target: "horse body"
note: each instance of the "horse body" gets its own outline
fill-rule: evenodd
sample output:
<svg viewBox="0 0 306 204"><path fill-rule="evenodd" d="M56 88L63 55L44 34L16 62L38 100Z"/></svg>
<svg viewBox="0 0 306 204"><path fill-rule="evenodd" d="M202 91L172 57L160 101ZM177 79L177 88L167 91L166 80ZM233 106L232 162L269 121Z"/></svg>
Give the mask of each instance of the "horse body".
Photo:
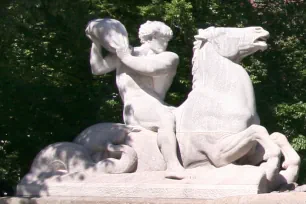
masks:
<svg viewBox="0 0 306 204"><path fill-rule="evenodd" d="M248 107L248 99L245 93L246 92L243 81L248 80L245 79L247 75L243 69L236 64L232 72L228 66L222 67L218 71L219 61L211 68L218 73L213 74L215 75L207 76L210 74L205 73L205 79L197 79L203 81L201 88L199 85L191 91L186 101L178 108L178 112L185 115L181 117L177 116L177 132L222 132L237 133L247 128L251 119L256 111L253 107ZM210 64L205 61L200 66L206 67L210 67ZM223 72L224 76L217 76Z"/></svg>
<svg viewBox="0 0 306 204"><path fill-rule="evenodd" d="M218 147L216 144L223 138L239 133L246 129L255 122L256 112L255 101L252 84L249 76L242 66L219 54L214 48L212 41L204 40L197 40L195 44L193 62L193 88L185 102L176 110L177 138L179 143L182 147L182 161L186 167L195 163L202 163L197 156L184 153L185 148L198 149L192 152L202 152L203 155L200 160L213 160L207 157L207 152L217 152L211 149ZM195 141L192 146L183 144L189 139L185 138L189 136L191 141ZM210 33L211 38L215 38L214 34ZM244 29L246 32L251 29ZM218 34L225 35L228 33ZM237 47L238 45L231 45ZM250 45L250 49L253 49Z"/></svg>
<svg viewBox="0 0 306 204"><path fill-rule="evenodd" d="M258 165L261 163L269 183L269 189L275 189L280 185L296 181L300 162L300 158L288 142L285 136L280 133L274 133L270 135L264 127L259 125L259 120L256 110L256 106L253 87L250 77L244 69L239 63L243 58L254 53L259 50L265 50L267 47L266 40L270 34L260 27L236 28L217 28L211 27L204 30L200 29L195 41L192 72L193 76L193 88L187 99L176 111L176 134L181 155L182 162L185 168L191 168L195 166L212 165L216 167L224 166L235 162L243 164ZM282 152L286 160L282 163L283 170L279 169L280 156Z"/></svg>

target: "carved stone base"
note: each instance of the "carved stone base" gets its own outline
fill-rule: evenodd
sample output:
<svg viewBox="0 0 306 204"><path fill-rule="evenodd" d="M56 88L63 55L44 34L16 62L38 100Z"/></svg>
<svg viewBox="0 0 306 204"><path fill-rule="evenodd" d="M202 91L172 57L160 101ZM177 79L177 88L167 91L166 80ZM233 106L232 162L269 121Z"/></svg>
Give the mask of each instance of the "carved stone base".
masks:
<svg viewBox="0 0 306 204"><path fill-rule="evenodd" d="M274 203L283 204L298 204L305 203L306 197L306 193L276 193L274 194L262 194L258 195L238 196L229 197L212 200L200 199L166 199L156 198L152 199L148 198L114 198L92 197L55 197L33 198L19 198L15 197L9 198L0 198L0 204L58 204L97 204L95 203L104 204L162 204L225 204L223 203L232 204L276 204Z"/></svg>
<svg viewBox="0 0 306 204"><path fill-rule="evenodd" d="M187 170L187 178L182 180L174 180L164 178L165 171L146 172L142 172L127 174L99 174L95 172L87 172L68 174L51 178L41 182L27 182L25 181L17 186L17 196L53 196L76 197L80 196L97 197L128 198L179 198L214 199L229 196L256 194L266 192L266 183L265 174L259 168L255 170L254 167L248 166L240 167L233 165L220 168L207 168L203 167L194 169Z"/></svg>

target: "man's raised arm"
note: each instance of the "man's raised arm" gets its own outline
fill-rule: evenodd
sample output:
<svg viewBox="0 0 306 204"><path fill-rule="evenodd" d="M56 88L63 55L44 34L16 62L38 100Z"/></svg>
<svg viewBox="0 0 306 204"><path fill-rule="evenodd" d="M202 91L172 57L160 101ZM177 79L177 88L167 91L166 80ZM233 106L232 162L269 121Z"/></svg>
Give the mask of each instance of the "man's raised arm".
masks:
<svg viewBox="0 0 306 204"><path fill-rule="evenodd" d="M118 59L116 55L112 54L109 55L104 58L103 57L100 50L100 46L96 43L93 42L92 44L90 56L90 62L92 74L97 75L105 74L112 71L117 67Z"/></svg>
<svg viewBox="0 0 306 204"><path fill-rule="evenodd" d="M141 74L149 76L155 76L167 74L170 72L176 71L179 62L179 58L178 55L172 52L163 52L159 54L143 56L132 56L129 52L120 50L116 52L119 59L120 59L122 63L131 69Z"/></svg>

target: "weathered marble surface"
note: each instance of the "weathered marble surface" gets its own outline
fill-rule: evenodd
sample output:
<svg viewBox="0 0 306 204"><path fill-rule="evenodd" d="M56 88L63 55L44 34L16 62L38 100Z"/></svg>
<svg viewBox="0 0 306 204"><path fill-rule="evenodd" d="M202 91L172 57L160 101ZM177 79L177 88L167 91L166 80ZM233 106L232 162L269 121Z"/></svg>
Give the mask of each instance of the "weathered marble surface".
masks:
<svg viewBox="0 0 306 204"><path fill-rule="evenodd" d="M124 104L123 116L125 124L107 123L100 123L87 128L77 136L73 142L63 142L50 145L40 152L33 162L30 172L23 178L17 188L17 195L64 196L90 196L187 198L216 198L232 195L251 194L274 191L283 185L297 181L300 159L283 134L279 133L270 134L260 123L256 110L254 91L249 75L239 63L243 58L267 47L266 41L270 34L261 27L235 28L214 28L200 29L195 37L192 64L193 88L185 102L177 108L167 105L163 101L175 75L178 64L178 56L174 53L165 51L172 36L172 30L162 22L149 21L140 27L139 34L142 46L133 48L129 46L126 29L119 21L108 19L103 20L99 19L89 23L85 33L92 42L90 61L92 73L97 75L116 70L116 81L119 92ZM101 46L111 52L108 56L103 56L100 50ZM280 168L281 154L285 159Z"/></svg>
<svg viewBox="0 0 306 204"><path fill-rule="evenodd" d="M24 184L17 185L17 195L28 196L73 196L125 198L183 198L206 199L214 199L229 196L254 194L267 192L266 185L266 180L263 172L258 171L252 166L246 166L242 167L233 165L229 165L221 168L213 168L201 167L186 170L188 177L182 180L166 179L164 176L164 171L139 172L127 174L102 174L92 169L77 173L63 175L44 180L44 183Z"/></svg>

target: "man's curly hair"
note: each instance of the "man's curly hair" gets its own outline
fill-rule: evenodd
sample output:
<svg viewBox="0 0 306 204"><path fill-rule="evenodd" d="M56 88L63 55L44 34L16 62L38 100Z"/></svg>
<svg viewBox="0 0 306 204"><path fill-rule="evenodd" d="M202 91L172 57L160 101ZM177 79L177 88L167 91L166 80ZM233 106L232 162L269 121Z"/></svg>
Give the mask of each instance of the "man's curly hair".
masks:
<svg viewBox="0 0 306 204"><path fill-rule="evenodd" d="M171 37L172 39L173 33L171 29L171 28L164 23L159 21L147 21L147 22L141 25L139 29L139 38L142 44L152 39L152 37L157 35L158 36L168 37L170 41Z"/></svg>

